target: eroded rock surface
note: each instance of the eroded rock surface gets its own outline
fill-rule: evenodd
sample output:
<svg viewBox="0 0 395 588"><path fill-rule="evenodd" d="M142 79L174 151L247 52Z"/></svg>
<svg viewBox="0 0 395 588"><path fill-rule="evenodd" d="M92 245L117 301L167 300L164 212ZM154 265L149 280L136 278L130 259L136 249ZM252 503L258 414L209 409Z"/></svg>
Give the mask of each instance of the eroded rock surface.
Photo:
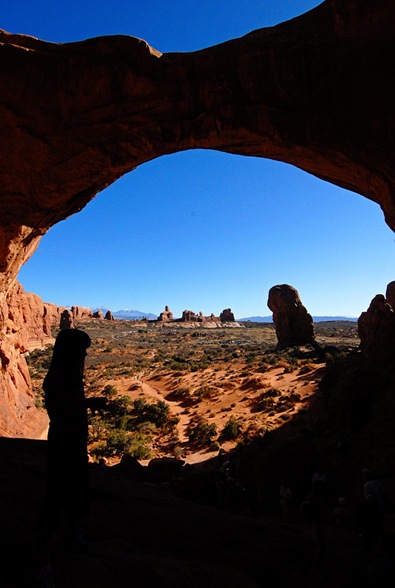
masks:
<svg viewBox="0 0 395 588"><path fill-rule="evenodd" d="M270 289L267 303L269 308L273 313L273 319L275 326L279 349L283 348L309 344L315 344L315 337L313 319L301 302L298 291L290 285L285 284L275 286Z"/></svg>
<svg viewBox="0 0 395 588"><path fill-rule="evenodd" d="M86 307L78 306L72 306L71 309L72 315L74 320L79 320L87 318L92 318L93 315L92 310Z"/></svg>
<svg viewBox="0 0 395 588"><path fill-rule="evenodd" d="M170 310L168 306L166 305L164 311L160 313L160 314L157 320L160 322L169 322L173 320L173 314Z"/></svg>
<svg viewBox="0 0 395 588"><path fill-rule="evenodd" d="M15 280L20 267L32 255L42 235L57 222L80 210L101 190L138 165L162 155L193 148L215 149L237 154L265 157L288 162L331 182L357 192L380 204L389 227L395 229L395 151L393 147L395 88L394 70L395 48L393 3L389 0L327 0L307 14L272 28L260 29L240 38L193 53L161 53L139 39L123 36L105 37L67 44L53 44L30 37L0 31L0 231L0 316L14 325L10 331L1 325L2 394L9 394L9 383L20 377L28 387L18 332L24 324L9 318L9 300L16 295ZM19 408L30 402L28 393L17 392L6 401Z"/></svg>
<svg viewBox="0 0 395 588"><path fill-rule="evenodd" d="M45 414L36 410L33 397L28 369L24 356L28 351L35 347L41 347L53 341L51 333L52 326L58 326L60 315L63 309L51 304L44 303L39 297L34 294L25 292L20 284L16 283L9 291L7 295L0 298L1 303L0 370L0 388L1 392L0 413L0 435L5 435L38 437L45 428L47 420Z"/></svg>
<svg viewBox="0 0 395 588"><path fill-rule="evenodd" d="M231 310L230 308L223 310L219 318L221 322L235 322L235 319L234 314Z"/></svg>
<svg viewBox="0 0 395 588"><path fill-rule="evenodd" d="M6 296L0 294L0 392L1 396L0 409L0 436L21 436L33 438L39 437L47 426L47 417L45 413L36 410L33 396L28 368L24 357L29 351L53 343L52 329L60 327L62 314L67 312L69 329L75 319L87 316L91 311L82 307L75 306L68 310L61 306L43 302L39 296L25 291L19 283L15 282Z"/></svg>
<svg viewBox="0 0 395 588"><path fill-rule="evenodd" d="M388 367L393 368L395 364L395 305L394 292L395 282L391 282L387 287L386 296L379 294L373 298L367 311L362 313L358 320L358 331L361 343L360 347L365 360L370 366L379 368Z"/></svg>

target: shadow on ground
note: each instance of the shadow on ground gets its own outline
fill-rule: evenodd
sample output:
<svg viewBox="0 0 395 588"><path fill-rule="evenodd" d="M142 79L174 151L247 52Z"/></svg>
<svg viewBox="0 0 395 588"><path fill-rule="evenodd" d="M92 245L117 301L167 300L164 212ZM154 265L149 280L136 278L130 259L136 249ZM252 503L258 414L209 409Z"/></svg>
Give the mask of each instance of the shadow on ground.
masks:
<svg viewBox="0 0 395 588"><path fill-rule="evenodd" d="M287 525L276 514L256 517L231 513L174 497L157 486L132 481L115 469L92 465L90 472L92 499L91 515L84 525L89 541L89 553L85 555L71 553L63 549L59 543L54 548L53 561L56 588L125 588L134 585L144 588L222 588L280 587L292 585L329 587L364 586L364 567L357 538L353 531L330 528L327 554L320 569L314 569L314 543L307 524ZM45 486L46 441L0 438L0 498L2 529L0 546L2 557L1 586L7 588L30 586L29 573L33 565L32 558L36 522Z"/></svg>

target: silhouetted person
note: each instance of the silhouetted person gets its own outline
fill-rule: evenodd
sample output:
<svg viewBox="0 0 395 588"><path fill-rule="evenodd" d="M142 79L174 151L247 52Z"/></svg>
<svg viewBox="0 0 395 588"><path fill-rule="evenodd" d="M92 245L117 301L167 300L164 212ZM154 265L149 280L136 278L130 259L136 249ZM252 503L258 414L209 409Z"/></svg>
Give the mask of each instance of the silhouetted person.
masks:
<svg viewBox="0 0 395 588"><path fill-rule="evenodd" d="M45 501L39 521L38 538L39 555L44 570L51 574L49 563L50 549L54 532L64 526L64 539L71 547L78 548L86 547L76 527L76 522L88 514L89 498L87 439L88 432L86 403L84 392L83 373L86 351L91 343L89 336L83 331L76 329L67 329L59 332L55 342L51 364L43 384L46 406L50 422L48 434L47 489ZM41 585L48 586L52 585L44 581Z"/></svg>

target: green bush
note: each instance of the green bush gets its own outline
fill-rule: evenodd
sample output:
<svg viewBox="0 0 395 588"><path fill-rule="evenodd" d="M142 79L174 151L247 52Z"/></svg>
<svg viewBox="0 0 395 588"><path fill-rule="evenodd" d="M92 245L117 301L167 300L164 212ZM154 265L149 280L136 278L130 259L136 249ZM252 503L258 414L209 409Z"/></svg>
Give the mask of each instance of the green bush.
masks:
<svg viewBox="0 0 395 588"><path fill-rule="evenodd" d="M190 423L187 429L187 433L189 441L193 444L197 446L206 446L211 444L217 435L217 428L215 423L210 423L201 417L197 421Z"/></svg>
<svg viewBox="0 0 395 588"><path fill-rule="evenodd" d="M138 433L132 436L131 436L127 451L127 454L137 459L149 459L152 457L151 450L148 444L151 442L151 438L141 433Z"/></svg>
<svg viewBox="0 0 395 588"><path fill-rule="evenodd" d="M125 431L120 429L111 429L108 433L105 442L101 442L93 451L94 454L98 455L98 449L101 456L109 457L114 456L120 456L127 452L130 444L130 438L129 434Z"/></svg>
<svg viewBox="0 0 395 588"><path fill-rule="evenodd" d="M180 387L172 392L171 395L171 399L175 401L184 401L189 399L190 397L190 389L187 387Z"/></svg>
<svg viewBox="0 0 395 588"><path fill-rule="evenodd" d="M101 394L107 397L107 398L111 398L115 397L118 393L118 391L116 387L110 384L107 384L102 391Z"/></svg>
<svg viewBox="0 0 395 588"><path fill-rule="evenodd" d="M120 457L125 454L130 455L138 459L149 459L151 456L151 450L149 445L151 441L151 437L142 433L131 434L124 430L115 428L107 431L107 437L96 445L91 451L92 455L96 457L97 459L101 457Z"/></svg>
<svg viewBox="0 0 395 588"><path fill-rule="evenodd" d="M32 369L38 372L43 372L49 369L52 357L53 347L52 345L48 345L43 349L35 349L30 352L26 357L27 364L31 369L32 375L34 378L34 372L32 372Z"/></svg>
<svg viewBox="0 0 395 588"><path fill-rule="evenodd" d="M239 437L242 431L241 425L239 424L234 416L231 416L225 425L222 431L220 436L222 440L226 441L235 440Z"/></svg>
<svg viewBox="0 0 395 588"><path fill-rule="evenodd" d="M125 395L121 396L116 397L108 403L108 410L113 417L119 418L124 416L128 414L131 405L131 401L129 397Z"/></svg>
<svg viewBox="0 0 395 588"><path fill-rule="evenodd" d="M170 408L167 402L161 401L151 404L144 399L140 398L135 400L133 403L134 412L139 423L145 422L147 421L155 424L160 429L170 429L176 425L179 421L178 417L171 415Z"/></svg>

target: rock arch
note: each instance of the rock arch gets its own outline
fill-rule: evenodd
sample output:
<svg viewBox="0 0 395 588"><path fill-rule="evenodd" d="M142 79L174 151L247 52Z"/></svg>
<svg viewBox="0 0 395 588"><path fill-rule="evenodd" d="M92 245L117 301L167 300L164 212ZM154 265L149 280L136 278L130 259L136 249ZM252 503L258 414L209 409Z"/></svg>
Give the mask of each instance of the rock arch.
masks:
<svg viewBox="0 0 395 588"><path fill-rule="evenodd" d="M26 347L23 336L29 319L11 310L21 305L21 290L16 281L19 268L34 251L41 236L57 222L82 209L99 191L142 163L162 155L193 148L208 148L239 154L267 157L291 163L324 179L357 192L381 205L388 226L395 230L395 164L393 106L395 98L394 62L395 58L394 13L391 0L326 0L314 10L275 27L254 31L244 37L193 53L162 54L139 39L123 36L103 37L70 44L53 44L30 37L0 32L0 320L0 386L12 411L0 416L0 433L17 431L32 403L26 369L20 356Z"/></svg>

